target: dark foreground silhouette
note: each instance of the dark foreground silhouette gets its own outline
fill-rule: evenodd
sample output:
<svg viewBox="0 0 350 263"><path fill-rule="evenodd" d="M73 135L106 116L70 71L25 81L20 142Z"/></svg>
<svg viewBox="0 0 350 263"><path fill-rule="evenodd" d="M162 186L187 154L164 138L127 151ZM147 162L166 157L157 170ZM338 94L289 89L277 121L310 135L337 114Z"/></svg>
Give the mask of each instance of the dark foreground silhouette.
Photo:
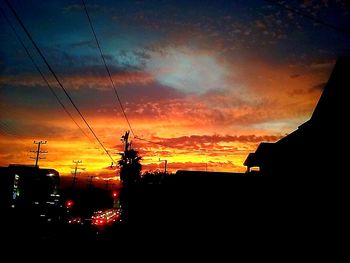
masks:
<svg viewBox="0 0 350 263"><path fill-rule="evenodd" d="M52 242L109 242L125 246L139 244L152 247L156 250L161 245L176 244L180 247L184 244L230 244L245 243L249 246L264 245L275 247L290 242L304 247L313 246L326 247L346 237L345 227L348 221L347 196L348 191L345 179L347 175L345 157L342 153L344 139L338 140L340 134L344 134L344 123L348 119L347 95L349 84L348 78L350 66L348 58L341 58L337 63L329 81L310 120L293 133L272 145L261 144L255 153L248 157L246 164L249 168L256 166L260 168L260 173L226 173L179 171L173 175L165 175L153 181L149 179L129 184L120 192L121 214L120 220L109 226L99 228L90 224L67 224L61 221L42 222L35 217L32 210L23 209L14 213L6 210L2 219L6 221L3 225L7 232L6 239Z"/></svg>
<svg viewBox="0 0 350 263"><path fill-rule="evenodd" d="M310 241L314 245L319 243L326 244L338 237L345 235L344 227L348 218L345 197L347 192L344 186L339 187L337 182L288 180L271 177L247 176L243 174L220 174L201 172L182 172L178 174L166 176L161 183L136 184L128 188L122 204L122 220L108 226L100 227L93 226L90 221L83 224L67 224L67 221L56 221L48 222L39 218L30 211L23 210L8 217L9 221L1 224L8 233L1 237L7 241L29 244L33 242L40 244L87 244L98 243L118 245L116 249L137 243L147 247L155 242L159 246L180 242L180 245L196 243L209 246L219 244L250 244L250 246L266 244L267 239L272 243L289 242L296 239L299 245L307 245Z"/></svg>
<svg viewBox="0 0 350 263"><path fill-rule="evenodd" d="M248 172L253 167L258 167L261 174L268 176L293 177L300 177L300 180L312 177L316 180L320 177L325 177L332 181L336 177L344 177L347 172L346 162L347 150L346 128L349 117L350 57L341 57L337 61L329 80L326 85L317 105L310 119L293 132L275 143L261 143L255 153L250 153L244 164L248 167Z"/></svg>

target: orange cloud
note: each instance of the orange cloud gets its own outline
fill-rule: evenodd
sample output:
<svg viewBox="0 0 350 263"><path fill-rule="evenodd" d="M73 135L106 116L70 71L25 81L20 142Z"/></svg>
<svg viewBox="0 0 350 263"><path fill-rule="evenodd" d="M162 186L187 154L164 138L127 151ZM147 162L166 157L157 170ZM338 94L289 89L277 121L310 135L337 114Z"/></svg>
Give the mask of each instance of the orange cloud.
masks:
<svg viewBox="0 0 350 263"><path fill-rule="evenodd" d="M123 86L119 91L128 117L136 135L163 145L149 143L132 138L134 147L140 152L144 169L163 169L159 159L167 158L170 172L179 169L207 169L219 171L244 171L243 163L248 153L254 150L261 141L277 141L281 135L292 131L309 118L320 94L320 90L314 87L328 79L328 64L320 62L307 67L302 65L278 65L261 60L230 60L215 53L218 46L213 46L213 50L200 50L194 55L202 58L215 57L204 62L219 64L225 74L221 80L222 90L208 87L201 93L187 93L158 83L156 77L150 73L138 71L114 73L113 78L118 87ZM71 174L72 160L82 160L85 169L81 176L94 175L101 177L118 176L118 169L109 169L111 161L103 151L77 114L68 106L74 117L88 135L87 139L58 106L50 105L43 111L41 105L24 105L19 103L14 107L1 106L2 120L16 121L14 138L4 130L0 139L0 164L19 163L32 164L28 151L33 149L33 140L43 139L48 141L46 148L49 152L46 159L39 162L42 167L52 167L67 175ZM119 157L118 152L124 148L119 139L128 126L117 104L109 98L114 96L112 92L107 92L111 87L106 77L87 72L86 74L72 74L64 76L63 80L67 87L73 87L79 106L93 129L116 161ZM0 84L26 86L43 85L42 79L33 75L20 75L18 76L2 76ZM201 59L189 58L190 54L186 51L186 59L200 63ZM181 74L187 73L181 70Z"/></svg>
<svg viewBox="0 0 350 263"><path fill-rule="evenodd" d="M66 88L72 88L76 89L85 88L89 88L89 87L101 89L112 89L111 84L109 79L107 75L101 74L94 74L87 72L81 72L77 74L67 75L59 78L62 82ZM133 84L137 84L146 85L153 82L154 78L150 75L144 72L135 71L133 72L129 72L125 71L112 74L112 78L115 85L119 86L123 86ZM0 80L0 85L8 85L12 86L16 85L25 87L42 86L46 87L46 83L43 80L39 74L18 74L16 75L2 76ZM59 86L54 79L50 79L50 84L53 86Z"/></svg>

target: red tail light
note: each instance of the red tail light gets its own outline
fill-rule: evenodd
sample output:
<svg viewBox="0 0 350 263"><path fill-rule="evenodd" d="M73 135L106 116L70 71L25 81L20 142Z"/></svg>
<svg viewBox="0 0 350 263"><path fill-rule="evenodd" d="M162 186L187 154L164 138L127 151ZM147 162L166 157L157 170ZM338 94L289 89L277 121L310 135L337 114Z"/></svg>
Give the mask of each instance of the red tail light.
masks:
<svg viewBox="0 0 350 263"><path fill-rule="evenodd" d="M67 208L71 208L73 206L74 202L71 200L67 200L65 205L66 205Z"/></svg>

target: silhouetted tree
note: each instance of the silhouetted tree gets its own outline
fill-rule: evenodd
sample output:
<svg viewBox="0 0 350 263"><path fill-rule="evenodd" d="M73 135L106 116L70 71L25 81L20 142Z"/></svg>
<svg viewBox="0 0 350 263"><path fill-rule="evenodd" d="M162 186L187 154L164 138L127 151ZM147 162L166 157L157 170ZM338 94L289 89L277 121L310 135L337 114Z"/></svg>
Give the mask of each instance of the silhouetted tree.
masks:
<svg viewBox="0 0 350 263"><path fill-rule="evenodd" d="M138 182L140 178L142 165L141 167L140 160L143 158L139 156L137 151L133 149L132 148L132 144L129 140L129 131L128 131L122 136L121 140L123 141L125 147L124 148L124 152L120 154L121 158L118 162L120 169L120 178L122 182L123 186L125 186L133 184Z"/></svg>
<svg viewBox="0 0 350 263"><path fill-rule="evenodd" d="M161 184L163 181L165 177L170 175L170 173L164 173L164 172L157 169L158 170L152 171L147 171L142 174L141 179L141 183L144 184Z"/></svg>
<svg viewBox="0 0 350 263"><path fill-rule="evenodd" d="M140 160L143 158L138 155L138 153L136 150L132 149L131 142L129 144L129 130L121 137L125 147L124 152L120 154L121 158L118 162L120 169L120 177L122 184L120 195L120 202L122 209L122 216L124 221L128 221L132 220L133 216L132 216L137 210L138 196L137 192L138 184L140 180L141 171L141 167Z"/></svg>
<svg viewBox="0 0 350 263"><path fill-rule="evenodd" d="M120 169L120 178L124 186L127 185L133 184L138 182L140 178L142 165L141 167L140 161L143 157L138 156L138 152L133 149L129 149L122 153L121 154L121 158L118 162Z"/></svg>

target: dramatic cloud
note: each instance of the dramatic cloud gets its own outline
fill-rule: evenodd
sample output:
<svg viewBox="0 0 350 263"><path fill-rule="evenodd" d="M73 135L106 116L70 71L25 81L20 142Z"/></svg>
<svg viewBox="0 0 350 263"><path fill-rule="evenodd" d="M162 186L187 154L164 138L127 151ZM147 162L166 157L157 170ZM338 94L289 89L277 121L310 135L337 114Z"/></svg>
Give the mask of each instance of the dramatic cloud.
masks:
<svg viewBox="0 0 350 263"><path fill-rule="evenodd" d="M150 72L157 80L161 84L175 88L185 92L202 94L209 90L218 90L226 88L227 85L225 81L228 75L227 69L216 60L214 56L207 54L195 53L194 50L178 49L168 49L166 50L162 50L160 53L152 54L146 65L146 70Z"/></svg>
<svg viewBox="0 0 350 263"><path fill-rule="evenodd" d="M245 143L253 142L255 143L264 141L267 142L271 141L275 141L281 137L275 136L264 136L248 135L234 136L228 135L224 136L216 135L211 136L207 135L192 135L190 136L184 136L176 138L164 138L154 137L151 139L157 141L166 145L171 145L174 147L183 147L185 146L190 148L194 146L198 146L199 145L205 147L209 145L216 145L220 143L242 142Z"/></svg>
<svg viewBox="0 0 350 263"><path fill-rule="evenodd" d="M109 79L105 72L97 74L99 68L95 68L94 71L90 71L92 67L80 69L78 74L72 74L70 71L70 74L65 76L61 76L60 80L64 83L67 88L72 88L76 89L83 88L111 89L112 87ZM149 84L153 82L153 77L147 73L141 72L120 72L112 75L112 78L115 85L120 86L124 86L133 84L138 85L145 85ZM38 74L24 74L26 75L16 74L18 75L3 76L0 80L0 85L7 85L28 87L39 86L47 86L42 77ZM52 86L58 86L58 84L52 79Z"/></svg>
<svg viewBox="0 0 350 263"><path fill-rule="evenodd" d="M347 1L281 1L277 4L259 1L208 1L204 4L197 1L101 1L89 0L87 5L101 49L124 110L137 138L132 137L132 143L142 156L143 171L164 168L159 158L168 160L169 171L180 169L244 172L243 161L263 141L276 141L309 119L332 69L337 56L350 54L350 40L341 32L350 24ZM19 34L58 97L80 128L70 118L47 87L4 19L0 25L0 166L15 163L33 164L30 153L34 140L48 140L45 150L49 151L45 159L40 161L40 166L55 168L65 175L71 174L72 160L83 160L85 170L81 174L80 183L85 183L84 176L93 175L96 181L119 176L115 164L123 147L119 137L129 128L114 91L82 7L78 2L64 0L60 1L26 1L12 3L45 56L84 117L113 158L114 165L87 127L17 24ZM6 7L4 12L15 22L13 15ZM307 15L294 13L293 8ZM319 18L326 23L315 23ZM335 27L324 26L328 23Z"/></svg>

